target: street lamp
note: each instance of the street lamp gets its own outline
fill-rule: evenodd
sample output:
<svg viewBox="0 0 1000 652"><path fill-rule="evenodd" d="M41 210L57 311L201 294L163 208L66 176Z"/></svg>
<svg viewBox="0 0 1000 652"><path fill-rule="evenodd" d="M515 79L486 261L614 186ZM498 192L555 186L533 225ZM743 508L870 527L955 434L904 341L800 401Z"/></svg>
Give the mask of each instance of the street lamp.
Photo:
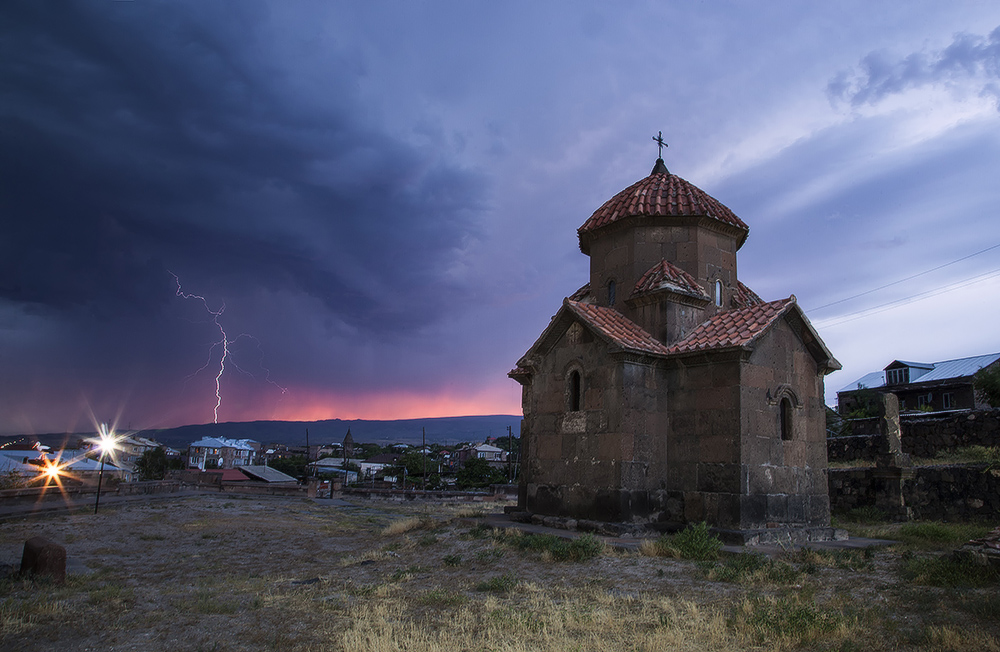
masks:
<svg viewBox="0 0 1000 652"><path fill-rule="evenodd" d="M99 430L100 438L97 445L100 450L100 464L99 478L96 498L95 503L95 516L98 512L105 460L107 453L113 449L115 445L115 436L108 428L106 424L101 424Z"/></svg>

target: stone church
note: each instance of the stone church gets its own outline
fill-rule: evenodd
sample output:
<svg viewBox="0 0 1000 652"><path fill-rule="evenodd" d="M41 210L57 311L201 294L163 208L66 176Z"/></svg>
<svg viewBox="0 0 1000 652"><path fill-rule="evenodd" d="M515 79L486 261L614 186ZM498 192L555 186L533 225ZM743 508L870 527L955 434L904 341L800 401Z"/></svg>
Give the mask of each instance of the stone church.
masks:
<svg viewBox="0 0 1000 652"><path fill-rule="evenodd" d="M577 231L581 251L590 257L590 281L567 299L509 376L522 385L522 452L524 461L519 488L519 509L535 514L601 521L656 524L666 528L703 520L722 531L743 532L742 540L764 540L752 531L794 532L799 538L825 538L829 523L824 376L840 367L792 297L766 303L737 278L737 253L748 237L749 227L726 206L682 178L670 173L660 157L649 175L615 195L594 212Z"/></svg>

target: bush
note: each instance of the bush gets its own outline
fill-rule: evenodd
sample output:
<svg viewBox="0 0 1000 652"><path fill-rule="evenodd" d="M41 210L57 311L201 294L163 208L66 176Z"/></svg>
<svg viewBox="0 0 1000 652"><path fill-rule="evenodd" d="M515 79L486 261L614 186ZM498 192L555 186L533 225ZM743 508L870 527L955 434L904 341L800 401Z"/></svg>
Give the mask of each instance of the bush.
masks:
<svg viewBox="0 0 1000 652"><path fill-rule="evenodd" d="M1000 406L1000 365L994 364L981 369L973 376L973 384L977 397L991 406L995 408Z"/></svg>
<svg viewBox="0 0 1000 652"><path fill-rule="evenodd" d="M165 450L161 447L157 447L145 451L136 462L135 467L135 471L141 480L163 480L169 463Z"/></svg>
<svg viewBox="0 0 1000 652"><path fill-rule="evenodd" d="M519 529L508 532L497 533L496 539L498 542L516 549L534 551L549 555L556 561L586 561L604 552L605 544L592 534L586 534L574 539L567 539L552 535L522 534Z"/></svg>
<svg viewBox="0 0 1000 652"><path fill-rule="evenodd" d="M492 484L504 483L506 479L503 472L490 466L486 459L476 458L467 459L462 468L457 472L456 481L457 487L461 489L478 488L486 487Z"/></svg>
<svg viewBox="0 0 1000 652"><path fill-rule="evenodd" d="M646 555L671 557L699 561L711 561L718 558L722 547L722 542L711 532L704 521L698 524L689 526L683 530L673 535L663 535L651 546L647 545L643 546L642 550Z"/></svg>

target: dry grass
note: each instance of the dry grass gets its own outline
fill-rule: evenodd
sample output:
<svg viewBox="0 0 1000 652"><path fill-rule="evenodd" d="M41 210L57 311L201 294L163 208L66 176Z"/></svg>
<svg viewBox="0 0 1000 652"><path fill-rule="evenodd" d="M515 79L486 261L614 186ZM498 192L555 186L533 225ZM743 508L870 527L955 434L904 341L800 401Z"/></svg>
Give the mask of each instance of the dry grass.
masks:
<svg viewBox="0 0 1000 652"><path fill-rule="evenodd" d="M981 650L985 652L1000 652L1000 646L996 637L990 635L977 628L968 630L952 626L945 625L928 627L925 632L921 647L922 649L935 652L948 652L954 650Z"/></svg>
<svg viewBox="0 0 1000 652"><path fill-rule="evenodd" d="M66 544L70 561L86 566L89 572L71 571L66 586L9 579L0 582L0 649L80 651L88 649L302 651L349 650L631 650L858 649L859 640L872 649L996 650L1000 627L997 583L978 588L964 585L917 585L907 571L925 553L882 550L873 555L798 553L772 561L748 556L696 562L605 549L586 539L575 558L567 542L456 522L454 508L356 502L350 507L321 506L305 501L207 496L158 504L131 503L105 515L77 515L5 524L0 533L0 562L15 562L25 539L38 534Z"/></svg>
<svg viewBox="0 0 1000 652"><path fill-rule="evenodd" d="M703 610L693 603L648 596L632 599L616 597L600 591L582 589L556 593L535 584L522 585L522 595L507 600L491 596L483 600L430 614L412 612L401 599L364 604L350 611L351 628L341 636L342 649L363 652L393 652L400 650L435 652L457 649L523 651L583 651L604 652L609 649L682 650L744 650L738 634L729 627L724 615L714 610Z"/></svg>
<svg viewBox="0 0 1000 652"><path fill-rule="evenodd" d="M435 524L433 520L422 517L411 517L393 521L381 531L382 536L387 537L396 536L416 530L433 528Z"/></svg>

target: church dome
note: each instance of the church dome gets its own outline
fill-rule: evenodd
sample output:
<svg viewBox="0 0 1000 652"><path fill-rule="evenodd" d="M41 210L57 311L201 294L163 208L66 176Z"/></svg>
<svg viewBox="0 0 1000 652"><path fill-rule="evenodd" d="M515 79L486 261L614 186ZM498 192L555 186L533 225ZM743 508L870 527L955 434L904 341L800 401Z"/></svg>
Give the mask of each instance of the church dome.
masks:
<svg viewBox="0 0 1000 652"><path fill-rule="evenodd" d="M722 225L726 230L738 231L739 246L743 245L750 228L727 207L697 187L678 176L669 173L662 159L658 159L650 175L619 192L600 207L591 216L578 230L581 250L589 254L589 241L593 233L608 226L630 218L695 218L707 218Z"/></svg>

